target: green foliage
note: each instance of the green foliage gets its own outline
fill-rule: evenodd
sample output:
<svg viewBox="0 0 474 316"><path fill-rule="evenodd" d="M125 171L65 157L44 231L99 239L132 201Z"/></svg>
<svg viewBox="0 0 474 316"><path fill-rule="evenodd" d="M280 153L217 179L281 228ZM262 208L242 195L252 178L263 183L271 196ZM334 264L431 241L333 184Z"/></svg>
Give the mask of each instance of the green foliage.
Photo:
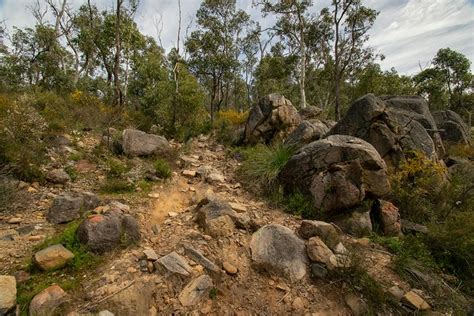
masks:
<svg viewBox="0 0 474 316"><path fill-rule="evenodd" d="M391 198L400 210L402 218L423 223L431 219L434 210L432 201L439 195L444 184L446 171L443 166L427 158L423 153L417 152L410 152L408 159L400 164L399 169L392 171L390 176L390 180L392 187Z"/></svg>
<svg viewBox="0 0 474 316"><path fill-rule="evenodd" d="M210 290L209 294L209 298L213 300L217 299L218 291L218 289L214 287Z"/></svg>
<svg viewBox="0 0 474 316"><path fill-rule="evenodd" d="M22 96L12 98L6 95L0 95L0 124L3 128L0 131L0 167L7 167L12 170L14 175L25 181L30 181L36 179L42 179L42 173L39 166L43 163L46 149L43 139L46 128L46 124L44 120L32 106L28 97Z"/></svg>
<svg viewBox="0 0 474 316"><path fill-rule="evenodd" d="M277 177L282 169L292 156L293 150L281 144L277 144L270 146L260 144L253 147L249 147L243 151L244 159L245 159L239 169L238 173L243 182L247 184L250 189L260 193L267 193L277 189Z"/></svg>
<svg viewBox="0 0 474 316"><path fill-rule="evenodd" d="M77 239L76 233L81 221L75 221L68 224L63 231L35 246L34 251L38 251L55 244L61 244L73 253L75 257L62 269L60 274L58 271L48 271L44 272L39 270L35 265L31 264L30 267L31 276L29 280L18 284L18 288L17 303L20 305L21 313L26 315L29 302L36 294L55 283L62 287L66 291L70 291L80 286L82 279L84 273L93 269L103 262L103 258L88 252L85 246L81 245Z"/></svg>
<svg viewBox="0 0 474 316"><path fill-rule="evenodd" d="M107 165L108 169L107 173L109 177L114 178L118 178L122 177L125 173L129 171L128 167L125 163L120 160L116 158L109 158L107 161Z"/></svg>
<svg viewBox="0 0 474 316"><path fill-rule="evenodd" d="M70 176L71 180L72 181L74 182L78 177L79 176L74 166L66 166L64 169L66 173Z"/></svg>
<svg viewBox="0 0 474 316"><path fill-rule="evenodd" d="M158 159L154 161L154 165L155 173L159 178L166 179L170 178L172 174L171 168L169 164L166 160L162 159Z"/></svg>
<svg viewBox="0 0 474 316"><path fill-rule="evenodd" d="M119 178L106 178L104 182L102 183L100 187L100 191L103 193L110 194L120 194L133 192L135 190L135 186L127 181L127 180Z"/></svg>
<svg viewBox="0 0 474 316"><path fill-rule="evenodd" d="M315 219L319 217L317 213L314 211L314 207L312 203L308 199L306 196L299 192L297 192L290 195L285 199L283 201L286 210L290 213L298 215L305 219Z"/></svg>
<svg viewBox="0 0 474 316"><path fill-rule="evenodd" d="M376 234L372 234L370 237L371 241L372 241L385 247L392 253L397 254L401 253L403 248L403 241L404 240L399 237L392 237L380 236Z"/></svg>

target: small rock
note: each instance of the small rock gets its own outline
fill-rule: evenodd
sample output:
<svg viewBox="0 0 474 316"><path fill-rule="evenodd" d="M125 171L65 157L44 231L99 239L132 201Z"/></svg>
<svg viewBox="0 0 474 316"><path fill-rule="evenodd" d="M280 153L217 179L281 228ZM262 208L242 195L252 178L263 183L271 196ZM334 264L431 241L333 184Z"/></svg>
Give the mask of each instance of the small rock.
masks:
<svg viewBox="0 0 474 316"><path fill-rule="evenodd" d="M126 271L129 273L136 273L137 271L137 269L132 267L128 267Z"/></svg>
<svg viewBox="0 0 474 316"><path fill-rule="evenodd" d="M303 311L305 308L305 302L303 298L299 297L298 297L294 299L292 303L292 308L296 311Z"/></svg>
<svg viewBox="0 0 474 316"><path fill-rule="evenodd" d="M186 277L192 273L192 269L185 259L181 256L175 252L172 252L167 255L160 258L154 263L156 270L160 271L162 274L169 275L175 274Z"/></svg>
<svg viewBox="0 0 474 316"><path fill-rule="evenodd" d="M8 220L8 224L19 224L23 221L22 218L12 218Z"/></svg>
<svg viewBox="0 0 474 316"><path fill-rule="evenodd" d="M187 170L183 170L182 173L183 176L190 178L192 178L196 177L197 174L196 171Z"/></svg>
<svg viewBox="0 0 474 316"><path fill-rule="evenodd" d="M431 308L431 307L422 297L418 295L415 291L411 290L404 295L401 300L403 304L407 305L412 308L418 310L427 310Z"/></svg>
<svg viewBox="0 0 474 316"><path fill-rule="evenodd" d="M401 233L401 224L399 210L397 207L390 202L382 200L378 200L374 203L374 207L372 209L372 214L374 217L376 222L379 222L384 234L388 236L399 236Z"/></svg>
<svg viewBox="0 0 474 316"><path fill-rule="evenodd" d="M33 298L29 306L29 315L43 315L64 314L64 309L68 299L68 295L66 293L62 288L57 285L52 285L39 293Z"/></svg>
<svg viewBox="0 0 474 316"><path fill-rule="evenodd" d="M342 214L339 218L335 220L336 225L342 229L345 232L354 236L359 237L363 237L369 235L372 231L372 225L370 215L370 211L361 210L357 210L347 214Z"/></svg>
<svg viewBox="0 0 474 316"><path fill-rule="evenodd" d="M66 173L64 169L53 169L48 173L46 177L48 181L49 181L56 184L64 184L70 181L70 177L67 172Z"/></svg>
<svg viewBox="0 0 474 316"><path fill-rule="evenodd" d="M232 208L234 210L239 213L242 213L247 212L247 207L244 205L239 203L229 202L229 204Z"/></svg>
<svg viewBox="0 0 474 316"><path fill-rule="evenodd" d="M16 303L16 296L17 292L16 285L16 281L15 277L11 276L4 275L0 275L0 315L5 315L9 311L15 307Z"/></svg>
<svg viewBox="0 0 474 316"><path fill-rule="evenodd" d="M355 295L351 293L345 295L344 299L346 304L348 305L351 310L353 315L356 316L366 315L368 308L367 304L361 299Z"/></svg>
<svg viewBox="0 0 474 316"><path fill-rule="evenodd" d="M118 210L126 212L130 212L131 209L130 206L117 201L113 201L109 203L110 208L114 209L118 209Z"/></svg>
<svg viewBox="0 0 474 316"><path fill-rule="evenodd" d="M219 279L222 273L222 270L215 264L207 258L199 251L193 248L192 246L188 245L184 245L185 254L190 258L196 262L202 265L214 278Z"/></svg>
<svg viewBox="0 0 474 316"><path fill-rule="evenodd" d="M311 268L312 276L321 279L325 279L328 273L328 270L321 264L317 263L313 263L312 265L311 263Z"/></svg>
<svg viewBox="0 0 474 316"><path fill-rule="evenodd" d="M327 264L329 262L330 258L330 257L334 255L332 251L326 245L318 236L315 236L310 238L307 244L307 253L309 258L313 261Z"/></svg>
<svg viewBox="0 0 474 316"><path fill-rule="evenodd" d="M33 187L28 187L27 192L30 193L35 193L39 191L35 188Z"/></svg>
<svg viewBox="0 0 474 316"><path fill-rule="evenodd" d="M33 235L35 236L30 236L29 235L28 240L33 242L42 240L45 237L42 235Z"/></svg>
<svg viewBox="0 0 474 316"><path fill-rule="evenodd" d="M158 235L160 232L160 228L158 224L154 224L152 227L152 230L155 235Z"/></svg>
<svg viewBox="0 0 474 316"><path fill-rule="evenodd" d="M404 295L404 291L397 286L396 285L391 287L387 290L389 297L393 302L398 304L401 300Z"/></svg>
<svg viewBox="0 0 474 316"><path fill-rule="evenodd" d="M0 231L0 240L5 241L12 241L16 239L19 235L17 231L12 229L8 229L10 230Z"/></svg>
<svg viewBox="0 0 474 316"><path fill-rule="evenodd" d="M227 261L224 261L223 263L223 267L226 272L231 275L233 275L237 274L238 270L237 268Z"/></svg>
<svg viewBox="0 0 474 316"><path fill-rule="evenodd" d="M152 249L147 249L143 251L144 256L145 254L146 259L150 261L154 261L158 260L158 256L154 250Z"/></svg>
<svg viewBox="0 0 474 316"><path fill-rule="evenodd" d="M56 244L35 253L34 256L34 260L43 271L52 270L57 269L62 267L69 261L74 258L74 254L70 251L60 244Z"/></svg>
<svg viewBox="0 0 474 316"><path fill-rule="evenodd" d="M177 214L179 213L173 212L169 212L168 215L169 217L173 218L179 215Z"/></svg>
<svg viewBox="0 0 474 316"><path fill-rule="evenodd" d="M212 184L215 183L223 183L225 182L225 178L221 173L215 172L211 172L206 178L206 180L207 182Z"/></svg>
<svg viewBox="0 0 474 316"><path fill-rule="evenodd" d="M428 233L428 229L427 226L411 222L407 220L401 219L401 226L403 231L407 233L411 233L414 234L419 233L426 234Z"/></svg>
<svg viewBox="0 0 474 316"><path fill-rule="evenodd" d="M178 298L180 302L183 306L193 306L199 303L201 299L209 295L209 292L213 286L212 279L207 275L201 275L201 276L191 281L180 293Z"/></svg>
<svg viewBox="0 0 474 316"><path fill-rule="evenodd" d="M148 194L148 197L152 198L157 199L161 196L160 195L159 193L152 193Z"/></svg>
<svg viewBox="0 0 474 316"><path fill-rule="evenodd" d="M340 240L340 236L338 232L335 227L331 224L321 221L303 220L299 229L298 233L303 239L308 239L314 236L319 236L324 243L331 249L337 245Z"/></svg>

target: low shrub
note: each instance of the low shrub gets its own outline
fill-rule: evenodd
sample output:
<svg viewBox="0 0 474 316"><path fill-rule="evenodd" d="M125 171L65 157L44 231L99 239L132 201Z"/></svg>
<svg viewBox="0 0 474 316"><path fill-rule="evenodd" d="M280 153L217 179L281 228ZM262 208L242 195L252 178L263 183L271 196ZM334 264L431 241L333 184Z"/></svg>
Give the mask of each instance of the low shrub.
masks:
<svg viewBox="0 0 474 316"><path fill-rule="evenodd" d="M26 97L22 96L15 98L11 98L7 96L1 96L0 99L0 130L0 167L7 167L12 171L13 175L25 181L40 180L43 176L40 166L44 161L46 150L46 146L43 140L46 129L46 122L36 110L30 104L30 100Z"/></svg>
<svg viewBox="0 0 474 316"><path fill-rule="evenodd" d="M156 176L163 179L167 179L171 177L172 173L171 168L169 164L166 160L162 159L156 159L154 162L154 167Z"/></svg>
<svg viewBox="0 0 474 316"><path fill-rule="evenodd" d="M244 160L238 171L242 182L244 182L251 191L262 194L266 193L267 194L278 189L277 178L282 169L293 155L293 151L292 149L281 144L279 144L268 146L260 144L243 150Z"/></svg>
<svg viewBox="0 0 474 316"><path fill-rule="evenodd" d="M106 163L107 163L107 167L108 169L107 173L109 177L116 178L122 177L123 175L129 171L129 169L127 165L118 159L116 158L109 158Z"/></svg>
<svg viewBox="0 0 474 316"><path fill-rule="evenodd" d="M6 179L2 179L0 176L0 213L6 211L11 205L11 204L15 199L17 195L17 190L14 184Z"/></svg>
<svg viewBox="0 0 474 316"><path fill-rule="evenodd" d="M100 192L107 194L112 194L129 193L134 191L135 190L135 186L126 180L118 178L106 178L106 180L101 184L100 188Z"/></svg>

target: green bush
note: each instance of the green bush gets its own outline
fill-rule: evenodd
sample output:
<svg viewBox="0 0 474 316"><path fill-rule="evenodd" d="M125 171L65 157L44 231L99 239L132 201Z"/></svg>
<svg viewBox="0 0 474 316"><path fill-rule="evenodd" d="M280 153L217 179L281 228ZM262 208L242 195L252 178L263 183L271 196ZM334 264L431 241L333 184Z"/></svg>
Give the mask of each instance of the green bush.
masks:
<svg viewBox="0 0 474 316"><path fill-rule="evenodd" d="M108 169L107 173L109 177L116 178L122 177L123 175L129 171L129 169L127 165L118 159L116 158L111 158L107 160L107 165Z"/></svg>
<svg viewBox="0 0 474 316"><path fill-rule="evenodd" d="M277 177L282 169L293 155L293 150L281 144L279 144L270 146L260 145L243 150L244 160L238 171L241 179L247 186L248 188L257 193L270 193L278 188L277 183Z"/></svg>
<svg viewBox="0 0 474 316"><path fill-rule="evenodd" d="M0 167L8 167L16 177L26 181L39 180L43 177L40 166L44 161L46 150L46 146L43 140L46 127L46 123L39 113L30 104L30 100L24 96L13 98L2 94L0 97L0 128Z"/></svg>
<svg viewBox="0 0 474 316"><path fill-rule="evenodd" d="M162 159L158 159L154 161L154 167L156 176L163 179L167 179L171 177L172 173L171 168L169 164L166 160Z"/></svg>
<svg viewBox="0 0 474 316"><path fill-rule="evenodd" d="M135 186L126 180L118 178L106 178L105 182L100 186L100 190L102 193L111 194L129 193L134 191L135 190Z"/></svg>

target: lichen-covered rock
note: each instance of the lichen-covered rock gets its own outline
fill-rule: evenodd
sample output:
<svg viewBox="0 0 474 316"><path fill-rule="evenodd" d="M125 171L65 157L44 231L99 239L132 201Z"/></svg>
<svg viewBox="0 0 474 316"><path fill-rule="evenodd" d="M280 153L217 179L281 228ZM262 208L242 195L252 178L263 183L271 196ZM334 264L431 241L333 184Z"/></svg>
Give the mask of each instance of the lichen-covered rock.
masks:
<svg viewBox="0 0 474 316"><path fill-rule="evenodd" d="M467 126L459 115L453 111L449 110L441 111L433 112L433 116L437 126L441 130L440 134L443 141L448 144L457 144L470 145L471 141L470 132Z"/></svg>
<svg viewBox="0 0 474 316"><path fill-rule="evenodd" d="M123 150L126 155L133 156L148 156L156 154L168 155L170 153L171 149L169 142L165 138L161 136L146 133L138 130L130 129L123 130L122 143Z"/></svg>
<svg viewBox="0 0 474 316"><path fill-rule="evenodd" d="M292 103L283 96L278 94L270 94L260 99L258 103L251 109L245 128L243 141L247 144L265 143L269 143L275 139L282 139L292 131L301 121L300 115Z"/></svg>
<svg viewBox="0 0 474 316"><path fill-rule="evenodd" d="M39 293L34 297L30 303L29 308L29 315L34 316L40 316L57 315L66 314L65 311L67 307L68 297L67 293L58 285L52 285Z"/></svg>
<svg viewBox="0 0 474 316"><path fill-rule="evenodd" d="M254 265L258 268L287 278L291 281L296 281L301 279L307 274L307 264L306 247L304 241L298 238L294 232L283 226L275 224L271 224L263 227L253 234L250 245Z"/></svg>
<svg viewBox="0 0 474 316"><path fill-rule="evenodd" d="M62 267L69 261L74 258L74 254L62 245L61 244L57 244L48 247L39 251L34 254L34 260L37 265L43 270L52 270L57 269Z"/></svg>
<svg viewBox="0 0 474 316"><path fill-rule="evenodd" d="M444 148L437 131L437 128L424 100L418 97L385 97L384 100L370 94L359 99L353 103L343 118L329 131L328 135L349 135L361 138L373 145L382 157L388 164L396 166L405 158L405 152L414 150L422 152L432 159L436 159L444 154Z"/></svg>
<svg viewBox="0 0 474 316"><path fill-rule="evenodd" d="M343 135L332 135L325 139L313 142L298 150L281 171L278 179L287 193L299 192L306 196L312 201L315 208L329 213L359 205L367 196L376 197L382 197L390 191L390 186L387 175L387 168L385 163L373 146L365 141L355 137Z"/></svg>
<svg viewBox="0 0 474 316"><path fill-rule="evenodd" d="M50 171L49 171L46 177L48 181L49 181L56 184L64 184L70 181L70 177L67 172L63 169L54 169Z"/></svg>
<svg viewBox="0 0 474 316"><path fill-rule="evenodd" d="M128 215L124 216L119 212L111 211L104 214L98 214L90 216L81 223L76 233L79 241L87 246L92 251L98 253L103 253L113 249L122 243L130 243L138 241L140 238L140 234L138 226L135 219Z"/></svg>
<svg viewBox="0 0 474 316"><path fill-rule="evenodd" d="M55 224L66 223L74 220L80 218L82 212L93 209L100 204L100 199L94 194L89 192L75 193L69 192L71 193L64 193L56 197L55 198L51 207L47 215L47 220L50 222Z"/></svg>

